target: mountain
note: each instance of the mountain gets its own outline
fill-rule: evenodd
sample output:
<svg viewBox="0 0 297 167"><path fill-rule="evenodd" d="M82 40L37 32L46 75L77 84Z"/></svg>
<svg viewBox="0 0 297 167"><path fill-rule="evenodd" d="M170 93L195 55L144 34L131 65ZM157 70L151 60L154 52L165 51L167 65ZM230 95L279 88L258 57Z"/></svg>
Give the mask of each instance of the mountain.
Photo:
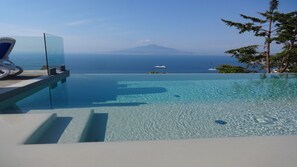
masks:
<svg viewBox="0 0 297 167"><path fill-rule="evenodd" d="M133 48L116 51L112 52L108 52L107 54L113 54L130 55L193 55L196 53L182 51L172 48L165 47L157 45L147 45L145 46L141 46Z"/></svg>

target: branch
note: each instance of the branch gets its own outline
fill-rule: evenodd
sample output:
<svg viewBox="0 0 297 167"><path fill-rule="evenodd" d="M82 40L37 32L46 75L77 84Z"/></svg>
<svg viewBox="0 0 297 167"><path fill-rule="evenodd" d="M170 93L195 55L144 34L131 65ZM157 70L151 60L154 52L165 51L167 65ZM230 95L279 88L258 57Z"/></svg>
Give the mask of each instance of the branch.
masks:
<svg viewBox="0 0 297 167"><path fill-rule="evenodd" d="M250 45L252 46L248 46L236 49L229 50L224 53L230 54L234 57L238 59L239 62L247 64L248 66L252 65L253 66L257 66L255 65L260 64L261 60L264 57L261 55L262 54L257 52L258 45Z"/></svg>
<svg viewBox="0 0 297 167"><path fill-rule="evenodd" d="M240 14L240 15L242 18L250 20L254 22L261 23L265 23L266 21L261 19L249 16L245 16L247 15Z"/></svg>
<svg viewBox="0 0 297 167"><path fill-rule="evenodd" d="M261 30L262 26L255 26L254 23L244 23L246 24L236 22L228 21L230 20L220 19L224 22L229 26L232 27L236 27L239 31L240 34L245 32L248 31L248 32L251 31L255 32L256 35L260 30Z"/></svg>

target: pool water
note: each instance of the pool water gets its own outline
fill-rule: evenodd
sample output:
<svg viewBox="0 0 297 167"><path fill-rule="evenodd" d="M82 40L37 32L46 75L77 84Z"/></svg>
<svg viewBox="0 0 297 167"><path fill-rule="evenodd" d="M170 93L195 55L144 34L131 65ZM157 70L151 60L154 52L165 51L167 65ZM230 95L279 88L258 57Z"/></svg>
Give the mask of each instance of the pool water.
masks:
<svg viewBox="0 0 297 167"><path fill-rule="evenodd" d="M3 112L16 112L27 113L54 112L61 116L72 118L61 139L62 143L72 142L72 138L83 129L90 111L100 114L104 114L104 119L97 119L103 122L103 136L102 141L120 141L153 140L183 139L229 137L242 136L297 135L297 75L293 74L277 75L249 74L232 74L228 75L216 74L175 74L157 75L135 74L80 74L69 77L66 82L54 84L39 91L15 103L7 105Z"/></svg>

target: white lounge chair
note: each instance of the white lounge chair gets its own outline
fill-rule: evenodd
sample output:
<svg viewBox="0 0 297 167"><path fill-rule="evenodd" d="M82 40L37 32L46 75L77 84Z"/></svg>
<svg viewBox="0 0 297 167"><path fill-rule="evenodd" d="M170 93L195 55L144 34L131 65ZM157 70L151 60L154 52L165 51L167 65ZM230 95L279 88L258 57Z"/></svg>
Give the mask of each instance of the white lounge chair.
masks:
<svg viewBox="0 0 297 167"><path fill-rule="evenodd" d="M8 75L15 76L20 74L24 71L23 70L21 67L17 66L12 62L8 59L10 58L8 57L13 48L15 44L16 40L12 38L4 37L5 38L0 38L0 79L5 77Z"/></svg>

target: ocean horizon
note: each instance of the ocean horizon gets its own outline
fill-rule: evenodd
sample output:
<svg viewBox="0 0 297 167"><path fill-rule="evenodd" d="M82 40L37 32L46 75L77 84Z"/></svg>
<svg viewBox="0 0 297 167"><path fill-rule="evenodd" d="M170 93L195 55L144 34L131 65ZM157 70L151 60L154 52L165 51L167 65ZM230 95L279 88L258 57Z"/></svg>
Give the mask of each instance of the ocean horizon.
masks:
<svg viewBox="0 0 297 167"><path fill-rule="evenodd" d="M154 72L177 73L218 73L214 69L220 65L224 64L235 65L243 65L237 61L237 59L227 55L131 55L109 54L87 54L83 53L77 54L72 54L66 53L64 58L60 56L55 56L49 55L49 64L65 64L66 68L70 70L72 74L101 73L145 73L154 71ZM25 70L39 70L46 64L45 57L44 53L29 53L24 53L22 54L12 54L11 59L14 63L20 66ZM154 66L166 66L166 69L158 69Z"/></svg>
<svg viewBox="0 0 297 167"><path fill-rule="evenodd" d="M154 71L154 72L177 73L218 73L214 70L210 70L217 67L222 64L241 65L236 59L230 56L216 55L175 55L113 55L79 54L65 54L65 63L68 69L70 69L71 73L79 74L90 73L145 73ZM166 66L166 69L158 69L154 66Z"/></svg>

